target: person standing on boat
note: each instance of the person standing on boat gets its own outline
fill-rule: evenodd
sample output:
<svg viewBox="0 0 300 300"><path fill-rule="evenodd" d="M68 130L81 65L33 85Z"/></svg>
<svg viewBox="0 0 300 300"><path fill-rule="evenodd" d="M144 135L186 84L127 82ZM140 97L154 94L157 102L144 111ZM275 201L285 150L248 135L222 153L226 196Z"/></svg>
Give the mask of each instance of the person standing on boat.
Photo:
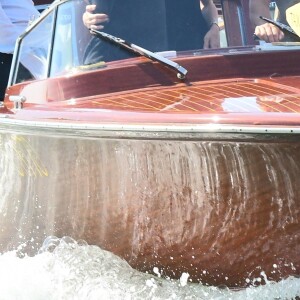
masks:
<svg viewBox="0 0 300 300"><path fill-rule="evenodd" d="M155 52L169 50L174 50L178 51L191 50L206 48L216 48L220 47L220 36L218 24L218 15L216 7L212 0L146 0L92 0L93 5L88 5L83 16L83 21L86 27L94 29L104 29L105 32L121 38ZM99 40L98 38L93 38L87 48L87 54L85 64L94 63L100 60L105 60L107 61L129 57L131 56L125 50L122 57L120 56L121 50L114 46Z"/></svg>
<svg viewBox="0 0 300 300"><path fill-rule="evenodd" d="M15 43L19 35L24 31L27 26L29 21L34 17L38 16L39 13L34 6L33 0L0 0L0 101L4 101L5 90L7 86L9 75Z"/></svg>
<svg viewBox="0 0 300 300"><path fill-rule="evenodd" d="M255 27L255 31L254 34L259 38L267 42L293 41L293 37L287 37L278 27L263 20L259 18L262 16L271 19L271 15L269 6L270 4L270 0L250 0L249 4L250 12L250 18L252 23ZM300 3L300 0L278 0L275 1L277 9L276 20L286 25L289 25L286 18L286 10L290 7L296 4Z"/></svg>

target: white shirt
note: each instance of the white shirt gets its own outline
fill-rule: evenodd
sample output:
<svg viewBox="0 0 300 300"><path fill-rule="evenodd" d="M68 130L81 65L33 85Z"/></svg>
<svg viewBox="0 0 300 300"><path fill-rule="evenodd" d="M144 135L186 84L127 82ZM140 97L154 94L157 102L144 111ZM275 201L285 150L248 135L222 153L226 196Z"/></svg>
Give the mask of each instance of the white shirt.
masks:
<svg viewBox="0 0 300 300"><path fill-rule="evenodd" d="M14 49L15 43L19 35L23 33L27 26L29 21L37 17L39 13L34 6L32 0L0 0L0 53L13 53Z"/></svg>

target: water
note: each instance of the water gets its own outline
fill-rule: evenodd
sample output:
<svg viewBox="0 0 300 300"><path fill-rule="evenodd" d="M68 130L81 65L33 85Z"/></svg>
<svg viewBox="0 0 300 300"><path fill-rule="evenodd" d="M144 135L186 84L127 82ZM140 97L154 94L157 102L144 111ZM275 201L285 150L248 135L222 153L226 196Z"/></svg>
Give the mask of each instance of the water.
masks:
<svg viewBox="0 0 300 300"><path fill-rule="evenodd" d="M161 279L157 270L158 276L142 273L133 269L123 260L109 252L103 250L96 246L88 245L83 241L76 242L68 237L60 239L53 237L48 237L39 253L35 257L23 256L21 247L18 251L7 252L0 256L0 300L53 300L68 300L119 299L181 299L230 299L234 300L243 299L292 299L300 294L300 278L290 277L278 283L268 282L266 286L252 287L237 291L231 291L225 288L208 287L200 284L189 283L187 274L183 274L180 280Z"/></svg>
<svg viewBox="0 0 300 300"><path fill-rule="evenodd" d="M276 257L297 261L298 249L299 202L300 144L281 142L261 142L201 141L153 140L75 139L58 136L51 138L42 135L22 136L0 133L0 151L8 155L1 156L0 193L0 240L4 248L30 240L30 246L39 247L45 236L52 234L63 234L85 238L100 243L108 240L111 246L118 238L134 248L134 254L150 248L151 254L158 248L189 244L191 239L202 239L196 249L205 245L199 253L213 254L208 267L217 260L219 265L231 262L230 268L239 271L239 261L259 257L265 259ZM290 277L278 283L269 282L264 286L235 291L189 283L185 273L179 281L173 281L138 272L129 267L127 263L97 247L68 239L46 239L39 254L33 257L25 256L22 249L0 255L0 300L75 299L291 299L300 294L300 279ZM185 250L185 256L193 249L190 245ZM280 265L280 259L270 262ZM102 220L97 223L90 220ZM219 248L224 252L214 251Z"/></svg>

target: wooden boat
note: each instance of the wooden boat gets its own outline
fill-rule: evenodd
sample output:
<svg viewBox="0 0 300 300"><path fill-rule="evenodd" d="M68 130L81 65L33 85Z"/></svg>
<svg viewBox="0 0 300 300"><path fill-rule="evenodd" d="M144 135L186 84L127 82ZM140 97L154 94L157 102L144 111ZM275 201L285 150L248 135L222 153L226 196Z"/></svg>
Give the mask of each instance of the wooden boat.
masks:
<svg viewBox="0 0 300 300"><path fill-rule="evenodd" d="M194 282L233 287L245 287L300 274L300 191L299 186L300 164L300 92L299 47L274 47L262 48L250 46L233 47L214 50L201 50L178 53L172 60L188 70L186 79L178 79L174 71L143 57L138 57L91 66L80 65L74 58L80 51L84 40L83 27L79 22L78 1L56 1L26 32L19 40L14 59L9 86L4 103L0 108L0 184L1 188L0 209L0 243L2 252L16 248L34 255L47 236L70 236L77 240L82 239L117 254L138 270L152 272L155 267L165 276L178 279L185 271ZM47 45L46 71L42 79L24 78L20 59L28 46L35 54L42 43ZM58 32L64 32L69 39L57 41ZM33 36L38 36L42 41L34 41ZM44 34L35 35L41 28ZM64 68L57 68L58 60ZM71 57L74 61L67 70Z"/></svg>

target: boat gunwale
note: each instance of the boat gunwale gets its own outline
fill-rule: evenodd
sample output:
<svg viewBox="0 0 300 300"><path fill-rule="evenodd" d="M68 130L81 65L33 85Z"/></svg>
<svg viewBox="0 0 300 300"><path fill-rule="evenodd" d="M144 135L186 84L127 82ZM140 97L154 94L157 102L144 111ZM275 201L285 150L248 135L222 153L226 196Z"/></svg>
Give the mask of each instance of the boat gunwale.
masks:
<svg viewBox="0 0 300 300"><path fill-rule="evenodd" d="M210 123L204 124L189 124L185 123L179 124L164 124L160 123L154 124L145 123L141 124L133 124L109 123L101 122L97 123L79 122L59 121L55 120L47 121L26 120L12 119L8 114L0 115L0 131L2 126L5 126L6 131L8 126L16 127L23 132L26 128L30 130L37 128L41 130L50 129L55 129L56 131L75 130L78 134L78 131L90 131L105 132L126 132L129 136L131 132L134 134L139 132L142 133L167 133L200 134L204 133L213 134L222 133L245 134L258 134L262 135L271 134L277 134L296 135L300 134L300 125L296 127L290 126L278 126L250 125L219 124Z"/></svg>

